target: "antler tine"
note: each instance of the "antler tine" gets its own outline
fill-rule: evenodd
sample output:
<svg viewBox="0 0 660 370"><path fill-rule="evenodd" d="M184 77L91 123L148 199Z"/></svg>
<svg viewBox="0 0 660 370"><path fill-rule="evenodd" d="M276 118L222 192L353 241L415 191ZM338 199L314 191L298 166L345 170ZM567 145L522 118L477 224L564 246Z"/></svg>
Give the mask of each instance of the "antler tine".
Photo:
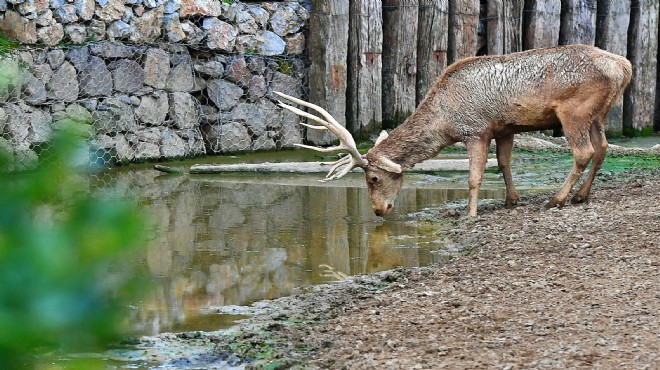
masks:
<svg viewBox="0 0 660 370"><path fill-rule="evenodd" d="M299 105L307 107L316 111L322 115L326 120L320 118L296 108L280 102L279 105L297 114L315 121L321 124L336 135L341 143L340 147L348 151L354 159L354 165L363 166L367 164L367 162L358 151L354 140L349 131L340 124L324 109L316 105L288 95L280 92L274 91L275 94Z"/></svg>

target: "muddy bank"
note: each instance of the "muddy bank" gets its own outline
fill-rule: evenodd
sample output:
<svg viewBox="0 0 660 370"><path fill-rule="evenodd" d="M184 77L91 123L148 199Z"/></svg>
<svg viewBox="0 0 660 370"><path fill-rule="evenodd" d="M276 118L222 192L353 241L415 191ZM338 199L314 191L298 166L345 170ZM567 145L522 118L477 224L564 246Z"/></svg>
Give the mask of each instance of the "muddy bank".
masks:
<svg viewBox="0 0 660 370"><path fill-rule="evenodd" d="M466 218L459 212L440 209L420 213L420 222L448 222L450 227L437 235L456 256L445 265L415 269L400 269L310 288L293 296L259 303L249 308L216 308L222 312L249 313L254 315L229 332L189 333L143 338L135 342L139 355L130 361L173 368L284 367L325 368L442 368L653 367L660 355L659 333L660 284L660 169L645 171L598 176L590 203L546 211L540 210L550 194L525 196L515 210L504 210L502 202L480 206L478 218Z"/></svg>

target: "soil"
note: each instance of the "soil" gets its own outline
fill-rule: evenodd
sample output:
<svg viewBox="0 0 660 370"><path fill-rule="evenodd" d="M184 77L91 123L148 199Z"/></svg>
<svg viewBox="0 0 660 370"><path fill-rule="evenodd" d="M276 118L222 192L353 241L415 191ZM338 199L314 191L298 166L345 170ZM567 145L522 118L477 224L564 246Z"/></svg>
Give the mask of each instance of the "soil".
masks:
<svg viewBox="0 0 660 370"><path fill-rule="evenodd" d="M524 196L513 210L504 209L503 202L480 206L476 219L447 209L424 213L419 222L446 222L451 226L437 237L446 239L449 250L459 251L444 265L413 269L398 269L377 274L353 277L336 283L313 287L294 296L256 304L250 309L254 315L229 332L179 334L140 339L137 348L184 346L174 355L157 358L160 366L173 368L216 368L239 367L254 368L413 369L466 368L655 368L660 360L660 168L649 171L598 176L589 203L548 210L542 209L550 194ZM192 355L191 348L208 348Z"/></svg>

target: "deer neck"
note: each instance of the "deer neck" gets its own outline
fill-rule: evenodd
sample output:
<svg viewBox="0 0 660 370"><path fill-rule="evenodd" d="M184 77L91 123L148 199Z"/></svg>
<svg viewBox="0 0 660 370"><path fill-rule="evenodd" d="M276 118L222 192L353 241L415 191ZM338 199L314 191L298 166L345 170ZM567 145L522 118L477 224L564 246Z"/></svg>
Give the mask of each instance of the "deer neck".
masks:
<svg viewBox="0 0 660 370"><path fill-rule="evenodd" d="M423 103L405 122L390 133L388 138L384 139L380 144L373 149L377 154L382 155L399 164L405 169L410 169L416 164L428 159L435 157L442 149L459 141L456 133L452 126L447 121L443 119L440 113L426 109Z"/></svg>

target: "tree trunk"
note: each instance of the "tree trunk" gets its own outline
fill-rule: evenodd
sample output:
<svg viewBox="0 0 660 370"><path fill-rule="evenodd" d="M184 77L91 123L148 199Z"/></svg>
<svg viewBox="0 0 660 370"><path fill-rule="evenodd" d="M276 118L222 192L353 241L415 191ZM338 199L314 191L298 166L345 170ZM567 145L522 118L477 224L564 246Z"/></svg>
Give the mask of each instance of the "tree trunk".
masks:
<svg viewBox="0 0 660 370"><path fill-rule="evenodd" d="M561 22L559 44L564 45L575 44L595 45L596 21L596 16L597 0L562 0L562 7Z"/></svg>
<svg viewBox="0 0 660 370"><path fill-rule="evenodd" d="M383 48L383 96L382 105L384 126L391 128L395 127L404 121L416 109L416 93L415 89L416 83L417 61L418 0L383 0L383 27L384 31Z"/></svg>
<svg viewBox="0 0 660 370"><path fill-rule="evenodd" d="M448 54L448 63L450 64L462 58L473 56L477 54L478 40L478 33L479 15L480 7L479 0L449 0L449 26L448 43L449 47Z"/></svg>
<svg viewBox="0 0 660 370"><path fill-rule="evenodd" d="M350 4L350 25L348 62L347 127L354 136L364 138L382 127L382 61L383 35L382 0L353 0Z"/></svg>
<svg viewBox="0 0 660 370"><path fill-rule="evenodd" d="M340 123L345 126L347 77L346 69L348 41L349 11L349 0L312 0L313 11L311 11L309 44L311 65L309 72L309 101L324 108ZM326 145L336 141L336 137L328 131L308 130L307 139L315 145Z"/></svg>
<svg viewBox="0 0 660 370"><path fill-rule="evenodd" d="M524 3L524 0L489 0L487 14L487 37L488 55L506 54L522 50L522 30Z"/></svg>
<svg viewBox="0 0 660 370"><path fill-rule="evenodd" d="M633 67L633 79L624 99L624 117L623 134L630 136L642 134L650 134L653 129L653 120L656 90L658 41L658 21L659 3L642 0L632 0L631 5L630 29L628 35L628 58L631 62Z"/></svg>
<svg viewBox="0 0 660 370"><path fill-rule="evenodd" d="M611 52L625 57L627 54L627 38L630 21L631 0L598 0L598 14L597 25L596 46ZM609 136L621 136L623 128L623 102L621 101L612 107L607 120L606 131Z"/></svg>
<svg viewBox="0 0 660 370"><path fill-rule="evenodd" d="M561 16L561 0L527 0L525 7L525 27L526 33L523 42L524 50L555 46L559 44L559 36Z"/></svg>
<svg viewBox="0 0 660 370"><path fill-rule="evenodd" d="M417 53L417 68L416 91L417 95L416 102L417 105L421 102L430 88L442 72L447 67L447 56L448 42L447 35L449 27L448 24L448 0L420 0Z"/></svg>

